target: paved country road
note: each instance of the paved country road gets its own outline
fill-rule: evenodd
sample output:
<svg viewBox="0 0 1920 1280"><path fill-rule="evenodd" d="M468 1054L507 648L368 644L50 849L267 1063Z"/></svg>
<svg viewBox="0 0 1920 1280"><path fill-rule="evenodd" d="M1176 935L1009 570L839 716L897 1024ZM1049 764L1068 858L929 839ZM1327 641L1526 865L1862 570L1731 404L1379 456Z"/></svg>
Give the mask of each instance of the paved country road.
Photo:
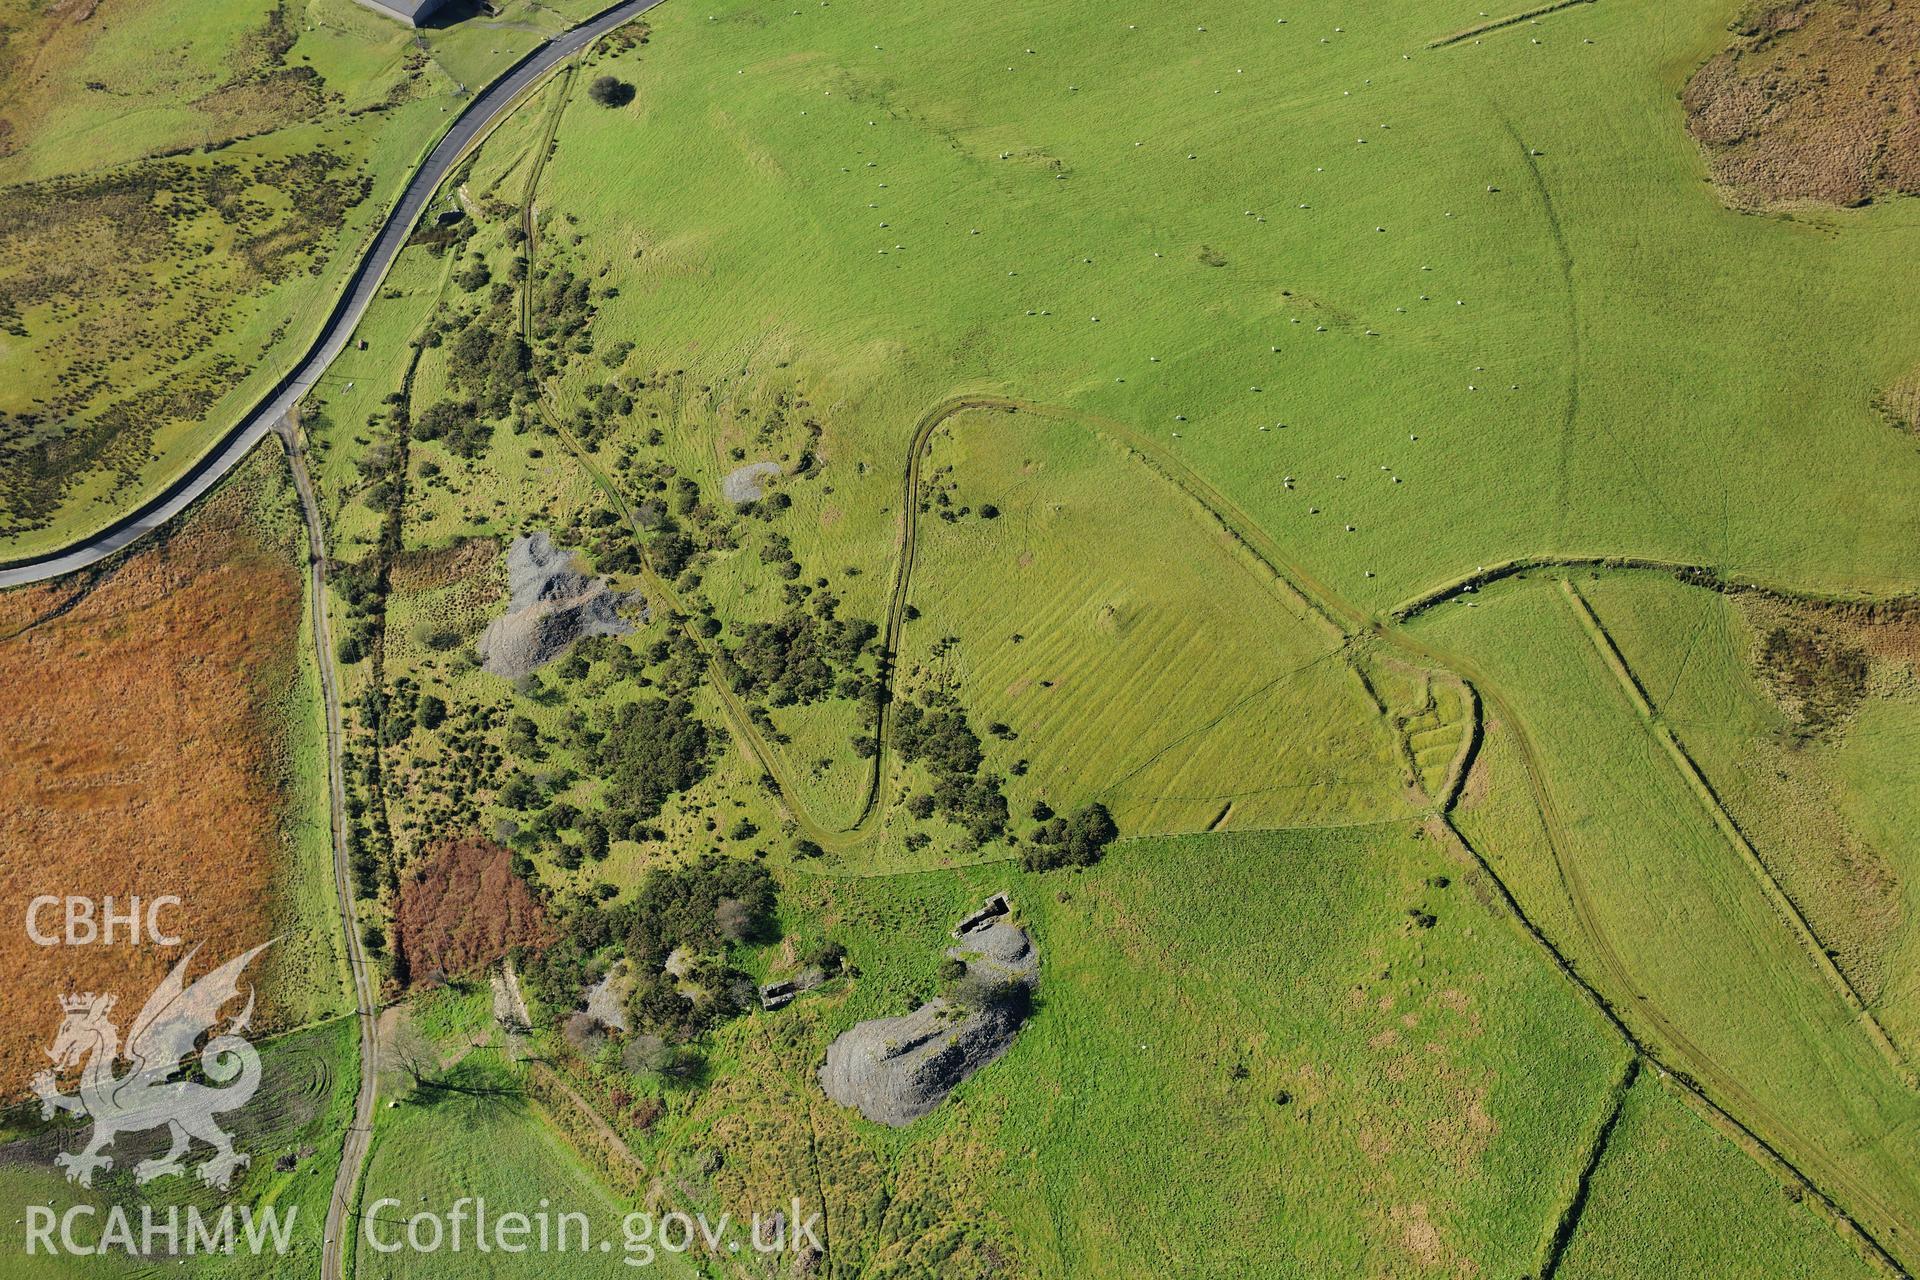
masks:
<svg viewBox="0 0 1920 1280"><path fill-rule="evenodd" d="M217 443L161 491L102 530L62 550L28 558L0 562L0 589L53 578L82 569L124 548L172 519L208 490L262 440L319 379L344 347L434 192L470 146L543 76L600 36L654 7L662 0L625 0L541 46L480 92L468 104L409 181L376 237L358 262L328 320L297 366Z"/></svg>

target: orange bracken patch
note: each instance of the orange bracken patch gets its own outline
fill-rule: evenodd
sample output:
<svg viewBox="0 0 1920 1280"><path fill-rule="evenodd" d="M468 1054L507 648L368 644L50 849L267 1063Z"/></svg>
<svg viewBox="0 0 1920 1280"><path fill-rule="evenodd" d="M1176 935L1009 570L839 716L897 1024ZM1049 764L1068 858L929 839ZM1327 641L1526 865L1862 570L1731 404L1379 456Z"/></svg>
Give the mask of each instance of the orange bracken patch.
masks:
<svg viewBox="0 0 1920 1280"><path fill-rule="evenodd" d="M1898 0L1781 0L1752 6L1734 26L1740 39L1697 71L1683 94L1688 129L1707 151L1717 179L1734 203L1750 206L1809 201L1854 206L1883 193L1920 194L1920 95L1914 91L1914 68L1920 61L1920 7Z"/></svg>
<svg viewBox="0 0 1920 1280"><path fill-rule="evenodd" d="M271 925L270 877L280 850L280 746L273 719L291 676L301 611L300 583L291 559L264 545L242 495L230 490L209 501L175 537L136 552L89 591L70 582L0 594L0 912L0 963L11 992L0 1034L0 1097L22 1093L61 1017L56 996L79 989L117 993L122 1027L182 951L151 945L41 946L29 939L25 917L36 895L125 899L177 895L184 905L160 918L165 930L206 946L196 972L268 937ZM41 932L60 931L59 911L42 911ZM272 990L264 989L258 1023L272 1020Z"/></svg>
<svg viewBox="0 0 1920 1280"><path fill-rule="evenodd" d="M545 914L524 880L513 872L509 850L483 837L473 835L445 842L433 850L402 880L394 943L401 970L416 982L434 975L451 978L499 960L515 945L540 945L550 940Z"/></svg>

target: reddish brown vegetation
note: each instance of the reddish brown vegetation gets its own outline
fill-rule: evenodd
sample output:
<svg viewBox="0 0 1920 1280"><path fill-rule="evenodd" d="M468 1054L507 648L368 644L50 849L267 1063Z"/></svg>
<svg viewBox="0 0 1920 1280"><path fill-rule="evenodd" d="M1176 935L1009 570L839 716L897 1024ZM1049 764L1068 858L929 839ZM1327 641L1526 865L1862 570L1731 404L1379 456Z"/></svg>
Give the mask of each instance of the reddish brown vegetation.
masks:
<svg viewBox="0 0 1920 1280"><path fill-rule="evenodd" d="M1920 4L1912 0L1789 0L1754 6L1733 25L1739 40L1707 63L1689 83L1684 98L1689 130L1708 152L1718 181L1738 204L1758 206L1805 200L1856 206L1886 192L1920 194Z"/></svg>
<svg viewBox="0 0 1920 1280"><path fill-rule="evenodd" d="M513 872L509 850L475 834L445 842L429 853L402 882L396 925L395 947L400 972L417 981L432 975L455 976L496 961L515 945L541 946L551 939L544 912L524 881Z"/></svg>
<svg viewBox="0 0 1920 1280"><path fill-rule="evenodd" d="M206 941L204 960L224 959L273 933L271 875L280 856L283 756L276 721L290 680L301 613L300 583L291 559L263 542L244 492L230 487L207 502L171 540L139 551L91 590L67 583L0 594L0 850L0 966L12 992L0 1030L0 1094L20 1093L59 1021L58 993L83 989L118 993L123 1027L178 954L150 946L40 947L26 937L25 912L35 895L182 897L184 906L161 922L190 942Z"/></svg>

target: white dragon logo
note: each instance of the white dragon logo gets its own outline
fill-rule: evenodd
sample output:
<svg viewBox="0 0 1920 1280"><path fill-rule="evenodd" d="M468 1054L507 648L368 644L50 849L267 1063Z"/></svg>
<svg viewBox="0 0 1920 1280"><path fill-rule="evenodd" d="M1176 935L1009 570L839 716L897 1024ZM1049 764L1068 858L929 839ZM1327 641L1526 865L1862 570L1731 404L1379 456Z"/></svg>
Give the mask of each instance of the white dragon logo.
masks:
<svg viewBox="0 0 1920 1280"><path fill-rule="evenodd" d="M175 1077L203 1034L213 1030L223 1006L239 994L239 974L269 943L264 943L188 984L184 975L199 947L191 948L148 999L129 1030L123 1054L115 1024L108 1018L115 996L87 994L60 997L65 1016L48 1053L56 1068L38 1073L31 1082L46 1120L60 1109L93 1119L93 1128L84 1149L55 1156L69 1181L90 1188L95 1171L112 1169L112 1158L101 1153L122 1132L168 1127L172 1145L165 1155L135 1165L136 1181L141 1184L187 1170L181 1159L196 1138L215 1150L196 1170L203 1184L225 1190L250 1157L237 1151L213 1116L245 1106L257 1090L261 1075L259 1054L243 1036L255 1003L249 987L246 1008L199 1052L202 1074L222 1089ZM55 1071L67 1072L84 1061L78 1089L72 1096L58 1092ZM116 1077L114 1069L123 1056L132 1069Z"/></svg>

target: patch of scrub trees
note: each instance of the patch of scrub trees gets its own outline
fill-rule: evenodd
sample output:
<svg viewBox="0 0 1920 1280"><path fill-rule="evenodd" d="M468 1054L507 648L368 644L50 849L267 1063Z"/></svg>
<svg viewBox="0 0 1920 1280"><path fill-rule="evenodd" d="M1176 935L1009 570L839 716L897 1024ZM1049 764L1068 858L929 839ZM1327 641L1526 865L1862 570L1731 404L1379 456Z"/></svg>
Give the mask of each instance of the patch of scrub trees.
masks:
<svg viewBox="0 0 1920 1280"><path fill-rule="evenodd" d="M694 714L688 697L704 679L704 659L698 645L677 626L639 650L612 636L586 637L546 675L533 673L515 682L515 693L535 704L567 707L556 741L604 780L619 798L608 816L616 837L658 815L666 800L706 776L711 732ZM547 761L549 743L529 716L512 714L504 720L506 749L527 766ZM529 810L538 805L542 787L523 774L510 782L501 797L512 809ZM632 685L649 692L636 699L600 702L613 688ZM558 791L571 781L550 768L544 771L546 788Z"/></svg>
<svg viewBox="0 0 1920 1280"><path fill-rule="evenodd" d="M714 511L702 502L698 484L689 477L674 475L669 464L659 464L645 485L650 496L640 501L636 519L647 535L647 551L657 572L669 579L679 578L692 562L700 545L682 522L691 522L696 530L708 530L715 522Z"/></svg>
<svg viewBox="0 0 1920 1280"><path fill-rule="evenodd" d="M706 531L717 523L717 514L702 501L698 484L665 463L634 465L628 461L620 467L629 488L641 494L633 516L645 539L644 552L620 514L604 507L589 515L587 539L597 567L604 573L637 573L646 561L663 578L675 580L689 567L704 543L714 540ZM698 586L697 580L682 584L686 590Z"/></svg>
<svg viewBox="0 0 1920 1280"><path fill-rule="evenodd" d="M923 485L919 506L921 513L932 514L950 524L975 513L970 505L955 505L954 498L959 486L952 474L954 469L950 463L936 468L927 476ZM990 520L998 518L1000 511L993 503L983 503L977 511L980 518Z"/></svg>
<svg viewBox="0 0 1920 1280"><path fill-rule="evenodd" d="M646 840L660 835L653 823L671 797L689 789L705 777L710 765L711 734L684 697L645 697L601 709L592 718L577 710L565 722L564 741L604 783L609 805L602 815L587 814L569 802L551 798L576 780L571 772L547 770L538 781L528 772L517 773L498 791L501 805L527 817L517 823L507 842L519 853L515 869L524 876L533 876L532 853L545 850L566 870L607 857L613 839ZM507 748L520 760L535 764L548 754L532 719L517 715L506 722Z"/></svg>
<svg viewBox="0 0 1920 1280"><path fill-rule="evenodd" d="M870 696L877 685L872 677L854 669L864 655L877 651L878 626L869 620L837 618L838 600L831 594L820 590L807 609L791 608L775 621L750 623L738 627L738 642L726 650L720 666L735 692L775 707L813 704L836 694L854 700Z"/></svg>
<svg viewBox="0 0 1920 1280"><path fill-rule="evenodd" d="M761 864L745 860L711 857L684 866L650 871L632 900L610 906L590 898L570 899L558 921L561 939L528 962L526 978L548 1009L570 1012L581 1008L583 990L620 955L627 959L633 984L626 1008L633 1032L679 1044L758 1004L755 983L735 962L740 948L773 939L777 893L774 879Z"/></svg>
<svg viewBox="0 0 1920 1280"><path fill-rule="evenodd" d="M602 106L612 108L623 106L631 102L635 96L635 87L610 75L602 75L594 80L589 87L588 94L591 100Z"/></svg>
<svg viewBox="0 0 1920 1280"><path fill-rule="evenodd" d="M361 483L358 500L382 518L381 536L374 550L358 561L329 560L327 578L345 605L344 624L336 638L336 659L349 666L373 655L384 633L389 590L388 569L399 550L404 507L407 499L408 444L412 431L406 389L387 394L383 411L366 418L366 429L379 437L370 444L362 437L355 441L364 446L354 459ZM333 428L322 409L306 414L306 428L317 437L325 437ZM443 642L430 638L428 647L440 650L458 644L456 638Z"/></svg>
<svg viewBox="0 0 1920 1280"><path fill-rule="evenodd" d="M699 591L705 553L732 551L745 544L748 519L772 523L793 507L792 496L779 490L751 502L733 504L708 501L697 483L662 458L641 456L641 449L661 446L665 437L657 426L649 426L641 440L623 443L613 469L636 499L631 522L640 529L643 545L635 545L622 515L596 513L591 537L597 566L607 572L638 572L643 559L685 597ZM588 443L604 440L613 423L636 414L636 397L670 393L682 385L686 370L656 371L643 376L626 376L587 387L588 405L575 410L569 429ZM757 551L761 560L782 583L782 602L792 607L829 584L818 576L809 582L785 535L771 529ZM788 412L807 403L783 391L758 425L756 440L770 448L772 439L789 428ZM820 469L813 448L821 428L810 418L803 425L807 438L788 479L814 477ZM602 358L615 368L631 354L631 342L610 345ZM646 408L647 418L659 419L660 409ZM744 457L744 449L736 445L733 454Z"/></svg>
<svg viewBox="0 0 1920 1280"><path fill-rule="evenodd" d="M617 423L617 419L629 417L636 407L632 392L634 380L630 378L585 384L577 391L583 402L576 406L568 423L573 434L588 445L597 445ZM615 346L616 351L621 347L631 348L632 343L622 343Z"/></svg>
<svg viewBox="0 0 1920 1280"><path fill-rule="evenodd" d="M676 617L673 637L657 645L651 661L677 661L684 678L669 682L683 693L694 685L705 659L699 643L679 633L683 622L705 640L716 642L720 674L734 691L749 701L755 719L777 743L787 740L772 724L767 708L809 705L834 697L866 702L869 724L876 720L881 687L876 670L884 660L878 625L870 620L839 617L840 603L824 577L808 581L787 537L770 529L758 554L782 582L783 613L775 619L732 624L731 636L710 602L693 597L697 615ZM676 580L676 589L691 596L701 588L701 552L738 546L739 526L703 500L699 484L664 463L628 468L632 481L643 493L635 520L646 533L645 556L657 573ZM639 569L642 557L615 513L600 510L589 517L591 544L601 569L630 572ZM754 504L750 515L770 521L791 504L770 498Z"/></svg>
<svg viewBox="0 0 1920 1280"><path fill-rule="evenodd" d="M964 828L970 841L977 846L1001 839L1006 833L1010 809L1002 789L1005 779L985 768L981 742L958 701L950 692L928 687L916 701L901 702L892 718L892 743L903 759L925 766L934 781L931 792L908 798L907 807L912 816L923 819L937 814ZM860 754L870 756L875 752L872 738L857 738L854 744ZM923 833L914 833L908 844L927 842Z"/></svg>
<svg viewBox="0 0 1920 1280"><path fill-rule="evenodd" d="M542 272L532 284L529 312L533 339L542 349L538 359L521 331L518 297L528 271L525 256L514 257L505 281L494 280L486 262L477 255L454 273L455 282L476 296L475 306L452 308L420 339L424 348L442 350L449 383L458 397L429 406L414 424L416 438L444 440L452 451L469 460L484 455L492 433L486 422L504 420L524 410L535 397L539 378L556 372L569 354L593 349L587 331L594 314L589 282L562 267Z"/></svg>
<svg viewBox="0 0 1920 1280"><path fill-rule="evenodd" d="M616 824L628 829L657 817L669 797L692 787L704 777L708 769L709 736L706 726L693 713L692 704L685 699L642 698L607 713L605 731L590 737L586 745L609 794L620 798Z"/></svg>
<svg viewBox="0 0 1920 1280"><path fill-rule="evenodd" d="M481 419L479 404L475 399L460 401L440 401L430 406L420 414L413 424L413 438L424 441L442 440L451 452L464 459L473 460L484 455L491 441L492 427Z"/></svg>
<svg viewBox="0 0 1920 1280"><path fill-rule="evenodd" d="M500 718L496 708L468 706L455 713L440 696L422 689L411 677L401 676L388 691L369 683L355 704L356 715L368 738L365 751L347 757L346 817L349 860L359 895L370 899L395 883L400 868L394 864L392 835L386 828L382 796L381 756L430 735L440 738L440 749L407 761L415 777L409 791L429 799L419 819L416 844L432 843L472 830L480 817L476 796L498 786L505 759L490 737Z"/></svg>
<svg viewBox="0 0 1920 1280"><path fill-rule="evenodd" d="M1031 834L1029 846L1023 851L1023 863L1028 871L1044 871L1062 867L1081 867L1093 865L1119 833L1112 816L1103 804L1094 802L1065 817L1056 814L1043 802L1037 802L1032 816L1041 824Z"/></svg>
<svg viewBox="0 0 1920 1280"><path fill-rule="evenodd" d="M556 372L568 353L589 354L593 347L586 333L595 313L589 281L562 266L539 273L533 292L531 311L533 334L536 343L553 349L552 365L542 372Z"/></svg>
<svg viewBox="0 0 1920 1280"><path fill-rule="evenodd" d="M369 653L384 614L386 585L375 556L359 562L334 561L329 567L328 578L345 606L345 624L335 642L336 658L342 664L351 665L362 661Z"/></svg>
<svg viewBox="0 0 1920 1280"><path fill-rule="evenodd" d="M496 280L485 258L476 254L453 274L454 284L475 298L473 306L452 308L419 340L426 348L443 350L448 384L460 395L428 407L415 423L416 439L441 439L463 460L484 457L493 432L488 424L524 412L536 393L540 379L560 371L569 355L592 351L588 328L593 320L593 293L587 279L559 266L539 272L529 281L527 255L514 255L504 280ZM472 229L470 220L460 216L430 248L462 250ZM632 398L617 390L595 399L595 409L632 410ZM533 346L520 330L520 289L528 289L528 323Z"/></svg>
<svg viewBox="0 0 1920 1280"><path fill-rule="evenodd" d="M413 753L407 760L406 791L415 800L418 825L416 844L428 845L464 835L477 828L481 815L479 798L501 787L506 756L492 738L504 714L497 706L469 705L451 708L435 693L420 691L410 699L411 713L405 731L394 731L398 745L415 744L431 735L439 739L439 749ZM381 725L403 723L391 705Z"/></svg>
<svg viewBox="0 0 1920 1280"><path fill-rule="evenodd" d="M455 313L443 326L433 331L443 337L448 381L457 390L470 397L477 409L488 418L502 419L531 398L534 390L528 375L531 365L528 349L518 332L511 307L500 305L478 313Z"/></svg>
<svg viewBox="0 0 1920 1280"><path fill-rule="evenodd" d="M974 847L1002 839L1019 843L1009 832L1009 811L1002 777L986 768L981 740L956 697L945 689L927 688L914 700L900 703L892 719L892 745L906 761L924 766L933 778L932 790L909 796L904 804L910 816L922 821L938 816L964 828ZM1095 801L1066 816L1057 815L1044 801L1037 802L1031 814L1037 824L1021 854L1024 866L1033 871L1093 865L1120 832L1107 807ZM918 831L905 839L909 848L922 848L931 840ZM864 755L872 755L871 739L855 739L855 747ZM1000 737L1014 736L1007 726L995 723L988 730ZM1015 765L1015 773L1024 772L1025 761Z"/></svg>

